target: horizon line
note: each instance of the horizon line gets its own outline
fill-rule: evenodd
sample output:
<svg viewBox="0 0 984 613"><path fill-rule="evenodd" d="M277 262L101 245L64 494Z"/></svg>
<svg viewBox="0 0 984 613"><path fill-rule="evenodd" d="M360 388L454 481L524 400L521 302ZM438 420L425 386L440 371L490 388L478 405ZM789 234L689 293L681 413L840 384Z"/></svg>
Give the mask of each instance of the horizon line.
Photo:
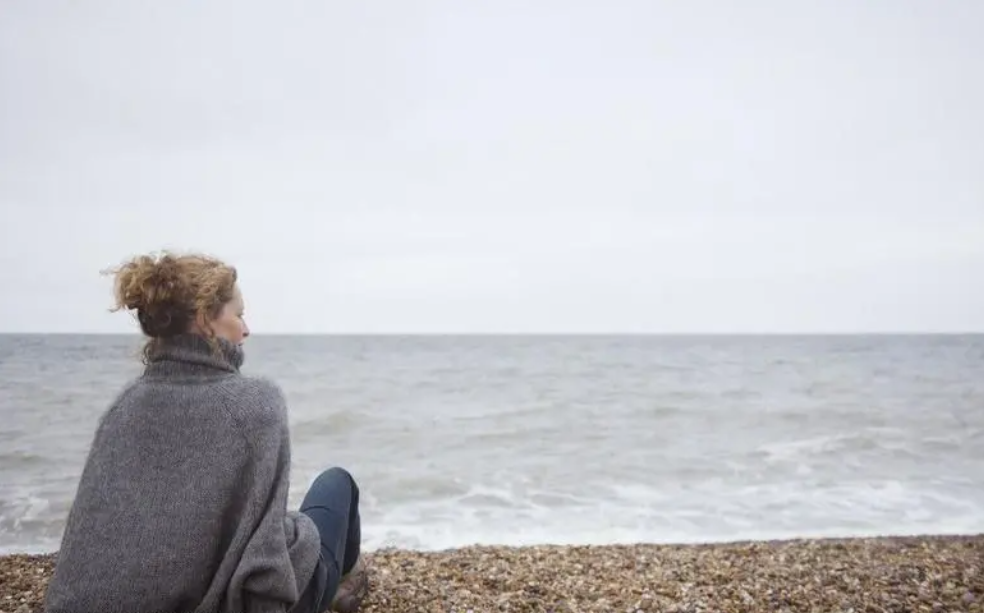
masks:
<svg viewBox="0 0 984 613"><path fill-rule="evenodd" d="M869 331L860 330L856 331L683 331L679 332L661 331L448 331L355 331L293 332L289 331L253 332L250 337L376 337L438 336L451 337L502 336L553 337L618 336L707 337L794 336L808 336L813 337L832 336L963 336L984 335L984 330L903 330L893 331L875 330ZM132 336L136 338L145 338L140 332L94 331L0 331L0 336Z"/></svg>

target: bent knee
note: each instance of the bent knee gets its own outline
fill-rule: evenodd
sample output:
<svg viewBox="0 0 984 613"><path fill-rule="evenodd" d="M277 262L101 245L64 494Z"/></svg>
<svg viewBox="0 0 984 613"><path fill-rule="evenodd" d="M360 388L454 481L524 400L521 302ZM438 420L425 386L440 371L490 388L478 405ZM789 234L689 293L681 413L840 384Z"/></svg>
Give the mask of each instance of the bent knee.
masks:
<svg viewBox="0 0 984 613"><path fill-rule="evenodd" d="M348 470L339 466L334 466L323 471L315 481L322 482L346 482L352 486L356 485L355 479Z"/></svg>

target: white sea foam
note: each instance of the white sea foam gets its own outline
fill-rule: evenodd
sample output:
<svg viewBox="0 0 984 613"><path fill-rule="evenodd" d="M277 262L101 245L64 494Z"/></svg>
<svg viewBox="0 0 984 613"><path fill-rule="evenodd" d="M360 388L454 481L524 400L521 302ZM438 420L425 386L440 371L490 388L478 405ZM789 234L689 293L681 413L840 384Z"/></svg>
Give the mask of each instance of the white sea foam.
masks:
<svg viewBox="0 0 984 613"><path fill-rule="evenodd" d="M335 464L349 468L361 484L364 546L439 549L475 544L591 544L645 542L699 542L800 537L984 533L983 389L976 378L984 337L714 340L641 338L493 339L451 337L411 339L256 339L247 363L278 380L290 395L294 459L291 506L296 508L317 471ZM132 369L125 339L74 340L66 336L36 339L16 348L0 365L0 446L0 552L56 550L96 419ZM20 365L45 362L49 371L42 377Z"/></svg>

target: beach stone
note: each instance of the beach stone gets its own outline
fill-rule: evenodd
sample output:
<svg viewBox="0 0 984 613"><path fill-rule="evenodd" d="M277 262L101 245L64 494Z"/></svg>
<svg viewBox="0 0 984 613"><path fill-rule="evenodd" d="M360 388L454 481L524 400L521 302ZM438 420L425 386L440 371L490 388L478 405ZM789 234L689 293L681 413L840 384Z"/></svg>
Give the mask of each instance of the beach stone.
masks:
<svg viewBox="0 0 984 613"><path fill-rule="evenodd" d="M644 545L503 547L479 546L435 552L385 549L366 553L373 589L363 606L365 613L458 612L566 613L599 611L691 613L717 611L749 613L815 611L906 611L982 613L984 535L966 536L771 541L767 542L689 545ZM0 557L0 613L40 613L44 592L55 563L54 555L16 555Z"/></svg>

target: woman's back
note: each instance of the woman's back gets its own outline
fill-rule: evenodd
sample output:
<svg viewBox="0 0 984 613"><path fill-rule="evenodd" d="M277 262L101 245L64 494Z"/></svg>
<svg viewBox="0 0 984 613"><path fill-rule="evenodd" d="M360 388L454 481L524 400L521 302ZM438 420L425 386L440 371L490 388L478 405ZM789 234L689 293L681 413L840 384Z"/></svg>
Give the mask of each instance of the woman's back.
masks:
<svg viewBox="0 0 984 613"><path fill-rule="evenodd" d="M314 522L300 511L286 511L289 482L290 450L286 405L278 387L264 380L246 377L238 372L244 358L240 345L220 337L208 338L198 334L182 333L159 337L147 348L145 373L127 386L101 418L69 516L46 601L47 611L231 611L286 610L299 600L319 560L320 538Z"/></svg>

